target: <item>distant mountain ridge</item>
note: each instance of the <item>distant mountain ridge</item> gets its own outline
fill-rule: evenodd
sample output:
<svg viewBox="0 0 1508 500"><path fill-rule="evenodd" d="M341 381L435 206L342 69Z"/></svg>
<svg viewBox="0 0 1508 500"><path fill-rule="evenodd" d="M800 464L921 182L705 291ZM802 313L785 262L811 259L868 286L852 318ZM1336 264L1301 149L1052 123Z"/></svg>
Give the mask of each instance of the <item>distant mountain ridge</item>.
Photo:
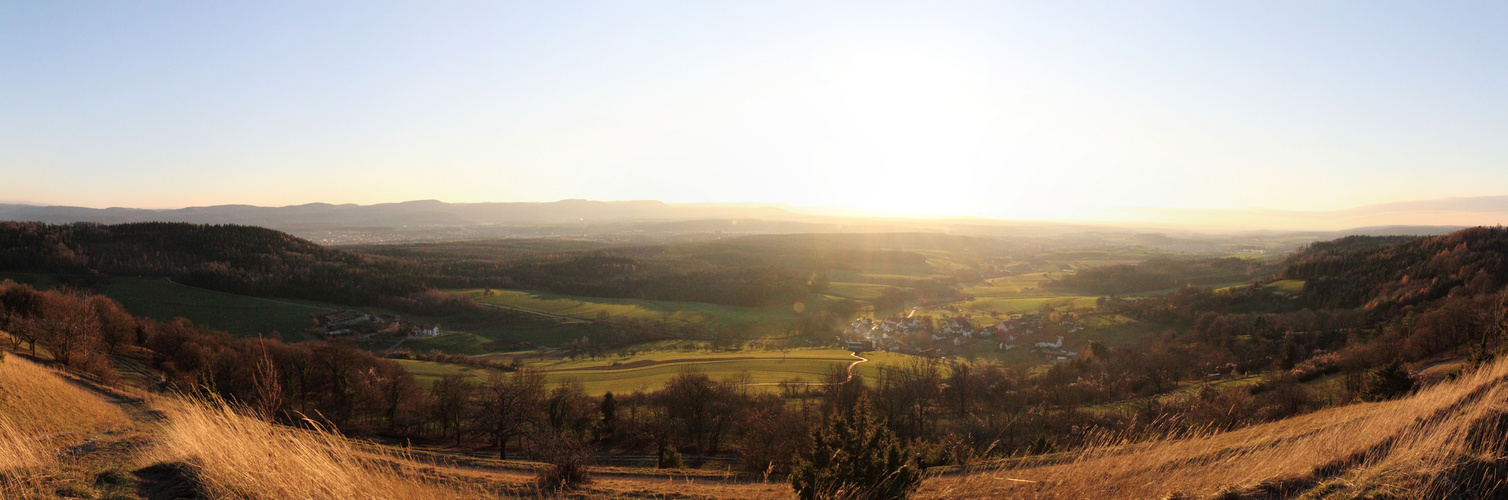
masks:
<svg viewBox="0 0 1508 500"><path fill-rule="evenodd" d="M1128 222L1160 223L1188 227L1210 226L1214 225L1232 228L1274 228L1292 230L1317 230L1332 231L1366 227L1429 226L1446 227L1491 226L1508 223L1508 196L1486 196L1382 203L1340 210L1322 211L1309 211L1266 209L1127 209Z"/></svg>
<svg viewBox="0 0 1508 500"><path fill-rule="evenodd" d="M1283 234L1320 240L1350 235L1440 235L1473 225L1495 225L1508 219L1508 196L1392 203L1331 212L1310 212L1275 210L1126 209L1120 222L1062 221L1016 221L969 217L935 218L884 218L839 213L830 207L795 207L774 203L706 203L676 204L650 200L622 201L565 200L550 202L445 203L435 199L366 205L317 203L276 207L222 205L173 209L101 208L0 204L0 219L58 224L81 222L116 224L143 222L179 222L203 224L234 224L272 228L320 243L334 245L521 237L585 237L639 235L820 233L829 232L940 232L1022 238L1053 238L1078 235L1100 240L1107 234L1155 233L1178 240L1162 242L1183 251L1210 235L1242 235L1265 238Z"/></svg>
<svg viewBox="0 0 1508 500"><path fill-rule="evenodd" d="M315 203L280 207L264 207L248 205L224 205L175 209L91 208L58 206L0 205L0 219L54 223L95 222L110 224L137 222L183 222L207 224L238 224L282 228L290 226L371 227L419 226L451 227L497 224L546 224L584 221L675 220L714 218L803 219L809 217L770 205L754 206L674 205L658 201L611 201L565 200L553 202L465 203L447 203L434 200L414 201L368 205Z"/></svg>

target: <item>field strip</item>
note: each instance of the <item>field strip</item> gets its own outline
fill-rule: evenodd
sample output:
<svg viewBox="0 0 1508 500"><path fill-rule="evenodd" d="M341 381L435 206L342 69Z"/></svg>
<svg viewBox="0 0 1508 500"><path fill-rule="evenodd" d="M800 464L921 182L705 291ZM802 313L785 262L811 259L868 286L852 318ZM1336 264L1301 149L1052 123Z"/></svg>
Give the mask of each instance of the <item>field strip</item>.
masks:
<svg viewBox="0 0 1508 500"><path fill-rule="evenodd" d="M337 309L289 302L285 302L271 299L244 295L202 288L175 282L170 278L163 278L168 282L178 286L215 293L256 300L279 304L308 308L324 311L336 311Z"/></svg>
<svg viewBox="0 0 1508 500"><path fill-rule="evenodd" d="M534 310L515 307L480 301L476 301L477 303L487 307L536 315L562 320L606 324L613 325L614 323L607 322L599 320L570 316Z"/></svg>
<svg viewBox="0 0 1508 500"><path fill-rule="evenodd" d="M739 384L743 386L779 386L786 384L804 386L823 386L836 385L841 383L822 382L805 382L801 383L781 382L766 382L762 383L757 383ZM849 364L846 369L847 373L847 377L842 383L847 383L853 379L854 375L853 369L858 365L870 361L869 359L859 356L857 352L850 352L854 357L859 359Z"/></svg>

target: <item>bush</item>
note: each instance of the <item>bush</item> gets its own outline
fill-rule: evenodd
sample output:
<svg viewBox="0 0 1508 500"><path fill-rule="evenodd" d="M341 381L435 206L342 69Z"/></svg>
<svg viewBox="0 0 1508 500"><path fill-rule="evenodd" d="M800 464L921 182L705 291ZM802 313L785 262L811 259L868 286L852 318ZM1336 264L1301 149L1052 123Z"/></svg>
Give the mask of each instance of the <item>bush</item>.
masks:
<svg viewBox="0 0 1508 500"><path fill-rule="evenodd" d="M92 354L87 357L74 361L75 369L87 374L94 376L99 383L106 385L116 385L120 380L120 375L106 356L99 354Z"/></svg>
<svg viewBox="0 0 1508 500"><path fill-rule="evenodd" d="M861 395L852 408L831 417L829 424L814 431L812 448L800 458L791 477L792 485L802 500L846 498L870 500L903 499L918 487L922 480L921 473L910 459L911 453L903 447L889 429L871 417L866 397Z"/></svg>
<svg viewBox="0 0 1508 500"><path fill-rule="evenodd" d="M1394 361L1372 371L1367 374L1359 397L1365 401L1380 401L1394 398L1405 395L1413 390L1415 383L1408 371L1398 362Z"/></svg>
<svg viewBox="0 0 1508 500"><path fill-rule="evenodd" d="M663 451L657 456L657 467L662 469L671 468L683 468L683 464L682 457L678 450L672 445L667 445Z"/></svg>
<svg viewBox="0 0 1508 500"><path fill-rule="evenodd" d="M586 463L590 457L590 453L586 446L576 439L561 437L548 440L541 447L541 458L548 465L537 478L538 485L547 490L565 490L574 489L590 481L586 468Z"/></svg>

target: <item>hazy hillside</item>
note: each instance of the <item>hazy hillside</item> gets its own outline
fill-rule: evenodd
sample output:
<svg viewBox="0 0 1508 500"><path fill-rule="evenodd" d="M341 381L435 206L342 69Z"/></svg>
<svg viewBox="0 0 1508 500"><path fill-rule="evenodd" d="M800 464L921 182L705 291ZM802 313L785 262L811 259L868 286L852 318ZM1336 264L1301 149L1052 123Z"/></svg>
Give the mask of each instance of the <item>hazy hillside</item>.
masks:
<svg viewBox="0 0 1508 500"><path fill-rule="evenodd" d="M384 298L400 297L424 290L416 283L395 274L402 266L397 261L326 248L278 231L247 226L170 223L138 223L107 226L96 224L51 225L38 223L0 222L0 270L70 274L86 282L92 277L121 276L169 276L180 283L248 295L292 297L350 303L368 303Z"/></svg>
<svg viewBox="0 0 1508 500"><path fill-rule="evenodd" d="M1350 237L1334 241L1313 244L1290 259L1291 264L1283 273L1284 278L1306 280L1302 298L1311 307L1344 308L1365 306L1370 309L1399 309L1452 296L1470 296L1496 291L1508 281L1508 229L1479 227L1440 236L1416 239L1396 237Z"/></svg>

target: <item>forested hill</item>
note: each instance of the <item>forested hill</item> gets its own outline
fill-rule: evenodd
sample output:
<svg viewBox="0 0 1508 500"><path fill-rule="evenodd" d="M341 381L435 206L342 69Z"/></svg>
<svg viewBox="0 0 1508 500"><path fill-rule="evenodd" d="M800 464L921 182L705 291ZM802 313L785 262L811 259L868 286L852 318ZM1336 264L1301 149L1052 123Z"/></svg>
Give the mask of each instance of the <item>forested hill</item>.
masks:
<svg viewBox="0 0 1508 500"><path fill-rule="evenodd" d="M1282 277L1306 281L1300 299L1305 305L1317 309L1353 308L1362 307L1385 314L1452 296L1470 297L1497 292L1508 280L1508 229L1500 227L1476 227L1445 235L1425 238L1391 237L1350 237L1330 242L1313 244L1292 257Z"/></svg>
<svg viewBox="0 0 1508 500"><path fill-rule="evenodd" d="M0 222L0 270L103 276L164 276L185 284L240 294L312 299L361 305L389 297L403 297L423 290L422 285L405 277L403 261L326 248L275 230L249 226L176 223L139 223L112 225L85 223L54 225L40 223Z"/></svg>

